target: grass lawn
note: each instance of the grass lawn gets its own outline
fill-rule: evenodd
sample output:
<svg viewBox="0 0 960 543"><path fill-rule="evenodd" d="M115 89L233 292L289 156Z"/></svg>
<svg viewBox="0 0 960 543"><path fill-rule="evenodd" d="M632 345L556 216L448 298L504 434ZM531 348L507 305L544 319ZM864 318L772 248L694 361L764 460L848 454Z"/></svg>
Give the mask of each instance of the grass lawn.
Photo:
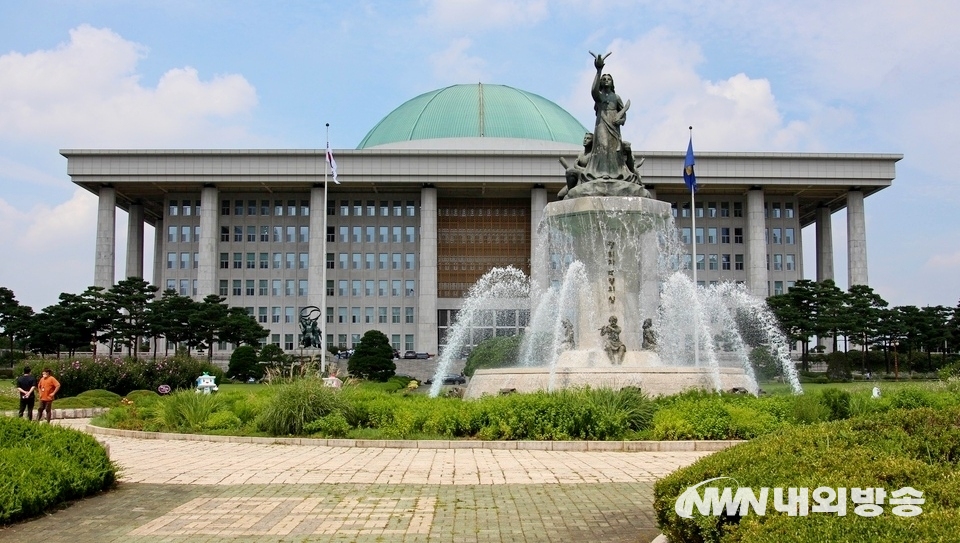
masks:
<svg viewBox="0 0 960 543"><path fill-rule="evenodd" d="M873 380L869 381L856 381L848 383L805 383L801 385L805 393L815 393L828 388L842 389L852 393L861 392L871 392L875 386L880 388L881 394L891 392L905 388L920 388L934 390L943 383L939 381L907 380L898 381ZM760 384L760 389L770 394L791 394L792 390L789 384L768 382Z"/></svg>

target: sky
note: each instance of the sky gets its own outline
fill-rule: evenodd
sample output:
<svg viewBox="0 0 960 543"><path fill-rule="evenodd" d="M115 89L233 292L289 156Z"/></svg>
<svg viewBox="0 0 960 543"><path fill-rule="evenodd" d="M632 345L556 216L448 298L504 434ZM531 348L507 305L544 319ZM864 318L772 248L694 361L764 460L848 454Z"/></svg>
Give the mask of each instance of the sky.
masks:
<svg viewBox="0 0 960 543"><path fill-rule="evenodd" d="M329 140L334 149L353 149L380 119L413 96L449 85L467 83L503 84L538 94L561 105L588 127L594 121L589 90L594 71L589 52L611 52L606 70L614 76L618 95L632 103L624 135L636 151L685 151L689 126L693 124L695 151L758 151L904 154L892 186L865 199L870 286L892 305L956 305L960 296L960 185L955 181L960 134L960 3L940 0L683 0L408 0L404 1L100 0L5 0L0 5L0 282L35 311L56 303L60 292L79 293L93 283L97 198L71 183L60 149L272 148L319 149ZM845 212L833 214L836 281L847 288ZM803 229L805 277L815 279L814 230ZM127 215L117 212L117 270L123 270ZM146 254L152 255L153 228L146 229Z"/></svg>

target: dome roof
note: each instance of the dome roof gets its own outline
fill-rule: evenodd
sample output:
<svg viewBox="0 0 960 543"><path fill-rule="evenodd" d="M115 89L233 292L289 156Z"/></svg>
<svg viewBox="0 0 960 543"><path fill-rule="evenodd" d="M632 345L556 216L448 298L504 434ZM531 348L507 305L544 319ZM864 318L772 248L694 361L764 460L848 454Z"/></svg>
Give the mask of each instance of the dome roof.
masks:
<svg viewBox="0 0 960 543"><path fill-rule="evenodd" d="M503 85L470 84L450 86L420 95L399 106L382 119L365 137L357 147L363 149L418 140L431 140L457 138L507 138L515 140L534 140L581 146L585 129L581 123L559 106L541 96Z"/></svg>

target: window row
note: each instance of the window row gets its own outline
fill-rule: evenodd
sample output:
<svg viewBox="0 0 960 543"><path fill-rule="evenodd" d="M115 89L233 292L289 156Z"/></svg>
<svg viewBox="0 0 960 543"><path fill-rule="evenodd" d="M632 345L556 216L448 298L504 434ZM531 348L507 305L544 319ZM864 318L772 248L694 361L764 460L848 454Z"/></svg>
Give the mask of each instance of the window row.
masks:
<svg viewBox="0 0 960 543"><path fill-rule="evenodd" d="M704 228L696 227L696 244L718 244L716 243L727 244L731 243L731 229L733 233L732 242L736 244L744 244L743 228L713 227ZM765 233L765 243L794 245L796 241L794 228L766 228ZM680 230L682 240L684 244L691 244L692 228L683 226Z"/></svg>
<svg viewBox="0 0 960 543"><path fill-rule="evenodd" d="M327 242L353 243L371 243L375 242L382 243L415 243L417 238L417 227L411 226L378 226L351 226L342 226L338 227L328 226L326 236Z"/></svg>
<svg viewBox="0 0 960 543"><path fill-rule="evenodd" d="M296 280L292 279L275 279L271 280L265 279L240 279L228 280L220 279L218 293L221 296L272 296L276 297L283 296L308 296L308 281L303 279Z"/></svg>
<svg viewBox="0 0 960 543"><path fill-rule="evenodd" d="M697 218L707 217L714 218L718 217L723 218L731 217L731 208L733 217L743 217L743 202L708 202L695 202L694 211ZM793 202L764 202L764 212L766 218L778 218L792 219L795 215ZM690 203L671 203L673 217L691 217Z"/></svg>
<svg viewBox="0 0 960 543"><path fill-rule="evenodd" d="M416 269L416 253L326 253L326 269L362 269L371 270L375 269L384 270L388 269L397 270L403 269L410 270Z"/></svg>
<svg viewBox="0 0 960 543"><path fill-rule="evenodd" d="M309 226L282 226L252 225L240 226L236 225L232 227L226 226L220 226L220 242L285 242L290 243L294 242L303 243L309 243Z"/></svg>
<svg viewBox="0 0 960 543"><path fill-rule="evenodd" d="M373 296L385 297L389 295L395 297L401 296L412 297L416 296L414 280L366 280L326 280L326 296L350 296L357 297L364 296L368 297Z"/></svg>
<svg viewBox="0 0 960 543"><path fill-rule="evenodd" d="M309 269L309 253L281 253L277 252L271 253L262 252L258 253L250 252L244 253L236 252L232 253L223 252L219 254L219 269L226 269L274 269ZM168 253L168 268L170 267L169 256L174 253Z"/></svg>
<svg viewBox="0 0 960 543"><path fill-rule="evenodd" d="M390 337L390 343L392 348L399 351L415 350L415 345L414 334L405 334L403 337L403 347L401 348L401 334L392 334ZM350 343L348 344L348 334L337 334L337 345L339 349L355 348L359 345L361 338L361 333L349 334ZM327 334L327 344L333 344L333 334ZM276 334L274 336L279 337Z"/></svg>
<svg viewBox="0 0 960 543"><path fill-rule="evenodd" d="M405 216L412 217L416 216L416 205L415 201L409 201L404 202L396 200L392 202L392 208L389 201L381 200L378 207L376 200L352 200L339 200L339 215L344 216L369 217L378 216L386 217L391 215L396 217ZM327 215L331 216L335 216L337 211L337 200L328 200L327 205Z"/></svg>
<svg viewBox="0 0 960 543"><path fill-rule="evenodd" d="M361 314L361 307L345 307L341 306L336 308L336 314L333 307L326 307L326 322L341 324L416 324L415 307L364 307Z"/></svg>
<svg viewBox="0 0 960 543"><path fill-rule="evenodd" d="M727 271L731 270L740 271L744 270L744 254L696 254L696 261L697 270ZM772 259L773 271L796 271L796 254L767 254L766 268L770 271ZM683 269L691 269L693 260L691 255L687 254L683 256Z"/></svg>
<svg viewBox="0 0 960 543"><path fill-rule="evenodd" d="M253 199L244 200L240 199L230 200L225 198L221 202L221 216L228 216L232 214L236 216L292 216L300 216L307 217L310 213L309 201L292 199L282 200L278 199L272 200L263 199L259 200ZM172 212L176 201L171 201L171 215L176 214Z"/></svg>

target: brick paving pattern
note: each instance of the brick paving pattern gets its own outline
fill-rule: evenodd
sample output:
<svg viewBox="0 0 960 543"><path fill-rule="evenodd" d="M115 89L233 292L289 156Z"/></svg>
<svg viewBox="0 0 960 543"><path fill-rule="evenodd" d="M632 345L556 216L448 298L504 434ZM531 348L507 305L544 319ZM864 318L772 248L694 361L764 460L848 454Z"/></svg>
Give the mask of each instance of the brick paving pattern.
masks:
<svg viewBox="0 0 960 543"><path fill-rule="evenodd" d="M653 481L710 453L706 452L591 452L523 450L358 448L135 439L123 437L97 436L110 446L111 457L122 467L118 488L38 519L0 529L0 541L32 543L159 542L315 541L350 542L648 542L658 534L652 514ZM61 421L72 426L82 426L85 421Z"/></svg>

